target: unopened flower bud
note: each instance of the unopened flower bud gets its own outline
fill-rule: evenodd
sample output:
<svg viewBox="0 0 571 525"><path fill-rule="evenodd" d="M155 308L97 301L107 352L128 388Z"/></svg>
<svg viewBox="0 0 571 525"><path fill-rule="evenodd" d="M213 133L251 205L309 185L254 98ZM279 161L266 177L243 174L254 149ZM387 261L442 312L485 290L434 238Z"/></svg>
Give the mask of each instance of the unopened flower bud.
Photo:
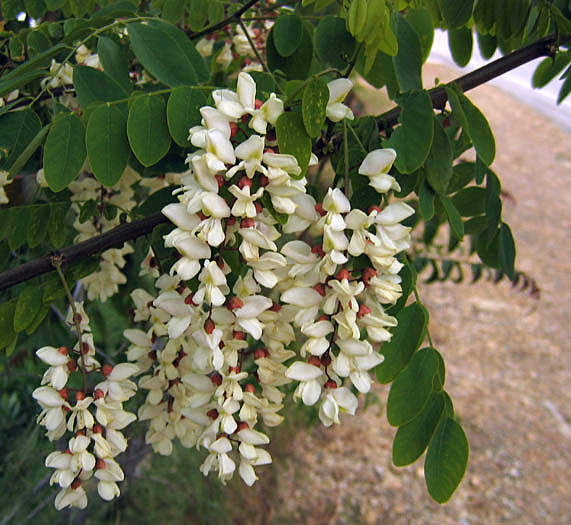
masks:
<svg viewBox="0 0 571 525"><path fill-rule="evenodd" d="M105 393L100 389L96 389L94 392L94 399L97 400L101 399L105 397Z"/></svg>
<svg viewBox="0 0 571 525"><path fill-rule="evenodd" d="M78 478L76 478L71 484L71 488L74 490L80 487L81 485L81 480Z"/></svg>
<svg viewBox="0 0 571 525"><path fill-rule="evenodd" d="M372 268L368 267L370 268L365 268L362 273L362 281L366 284L364 285L368 285L370 279L373 277L377 276L377 272Z"/></svg>
<svg viewBox="0 0 571 525"><path fill-rule="evenodd" d="M239 181L238 183L238 187L242 189L246 186L250 187L251 188L253 184L251 178L250 180L247 176L243 176Z"/></svg>
<svg viewBox="0 0 571 525"><path fill-rule="evenodd" d="M246 333L242 331L238 331L234 330L232 333L233 338L239 340L246 340Z"/></svg>
<svg viewBox="0 0 571 525"><path fill-rule="evenodd" d="M92 432L96 434L103 433L103 426L98 423L96 423L93 425Z"/></svg>
<svg viewBox="0 0 571 525"><path fill-rule="evenodd" d="M321 203L317 203L314 207L317 213L321 216L325 216L327 212L324 209L322 204Z"/></svg>

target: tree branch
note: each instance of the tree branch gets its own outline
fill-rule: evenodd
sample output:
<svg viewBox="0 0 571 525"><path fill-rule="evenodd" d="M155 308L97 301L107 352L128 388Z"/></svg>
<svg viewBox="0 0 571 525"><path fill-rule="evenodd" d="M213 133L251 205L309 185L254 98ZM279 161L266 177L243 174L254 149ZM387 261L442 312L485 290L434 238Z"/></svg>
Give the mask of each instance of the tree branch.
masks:
<svg viewBox="0 0 571 525"><path fill-rule="evenodd" d="M50 272L54 270L52 261L54 256L61 256L63 264L72 264L88 257L102 252L108 249L121 247L126 241L133 240L141 236L151 233L155 227L170 221L162 213L158 212L145 218L128 223L122 224L107 232L87 240L28 262L6 271L0 274L0 291L20 283Z"/></svg>
<svg viewBox="0 0 571 525"><path fill-rule="evenodd" d="M453 81L464 91L468 91L524 64L542 56L554 56L557 51L557 43L562 44L568 41L571 37L562 38L554 33L527 46L513 52L467 74L460 77ZM383 129L391 128L397 124L401 109L400 107L396 107L378 116L378 122ZM434 108L443 109L447 100L447 95L444 86L439 86L429 91Z"/></svg>
<svg viewBox="0 0 571 525"><path fill-rule="evenodd" d="M246 13L245 12L256 4L258 0L250 0L239 9L231 15L220 22L215 24L208 27L203 30L191 34L188 36L192 39L195 39L211 33L220 29L224 28L228 23L239 20L242 14Z"/></svg>
<svg viewBox="0 0 571 525"><path fill-rule="evenodd" d="M170 222L160 212L142 219L121 225L101 235L51 254L42 257L6 271L0 274L0 291L43 274L53 271L52 255L62 255L64 263L70 264L81 260L114 247L119 247L125 242L150 233L157 225ZM521 49L511 53L455 80L458 85L465 91L485 83L523 64L542 56L553 56L557 50L557 46L571 40L571 35L563 38L553 34L539 40ZM396 107L378 117L379 124L385 128L397 125L400 108ZM443 108L448 97L442 85L429 91L434 107ZM250 1L228 19L192 36L199 36L215 30L224 25L230 20L237 18L253 5L256 1ZM320 154L320 148L316 148Z"/></svg>

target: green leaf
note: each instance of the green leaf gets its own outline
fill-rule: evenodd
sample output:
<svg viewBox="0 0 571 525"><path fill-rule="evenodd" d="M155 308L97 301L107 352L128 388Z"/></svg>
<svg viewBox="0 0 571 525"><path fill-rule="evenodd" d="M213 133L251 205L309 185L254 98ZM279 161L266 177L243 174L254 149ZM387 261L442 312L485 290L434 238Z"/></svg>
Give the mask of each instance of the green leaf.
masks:
<svg viewBox="0 0 571 525"><path fill-rule="evenodd" d="M395 12L392 16L392 22L395 28L395 32L398 43L398 53L393 57L393 61L396 75L401 91L422 90L421 72L422 62L422 53L419 38L412 25L402 16Z"/></svg>
<svg viewBox="0 0 571 525"><path fill-rule="evenodd" d="M419 347L425 335L425 331L428 321L428 313L424 307L418 303L414 303L401 310L396 316L399 325L393 330L393 335L390 341L384 343L381 348L381 352L384 356L384 360L376 369L377 380L382 384L391 382L402 369L406 366L415 350Z"/></svg>
<svg viewBox="0 0 571 525"><path fill-rule="evenodd" d="M199 31L205 27L208 15L208 6L209 0L193 0L190 5L189 22L190 28L194 31ZM165 9L168 4L169 0L167 2L165 5ZM173 22L177 20L171 20Z"/></svg>
<svg viewBox="0 0 571 525"><path fill-rule="evenodd" d="M461 189L467 185L470 181L474 179L475 175L475 164L471 162L461 162L453 167L453 172L447 188L447 193L453 193Z"/></svg>
<svg viewBox="0 0 571 525"><path fill-rule="evenodd" d="M186 5L186 0L166 0L163 6L161 14L162 18L173 24L175 24L179 22L183 16ZM197 9L195 8L200 4L204 4L204 0L200 1L193 0L190 5L190 13L189 22L192 30L195 31L202 29L206 20L206 16L203 17L201 27L196 27L196 21L193 17L193 11L196 16Z"/></svg>
<svg viewBox="0 0 571 525"><path fill-rule="evenodd" d="M413 28L418 36L421 50L422 62L423 63L427 60L433 43L434 35L434 28L430 12L424 7L408 9L405 17L407 21Z"/></svg>
<svg viewBox="0 0 571 525"><path fill-rule="evenodd" d="M109 37L104 36L100 36L98 40L97 52L105 73L118 83L127 93L131 91L131 84L129 74L128 59L126 47L119 44Z"/></svg>
<svg viewBox="0 0 571 525"><path fill-rule="evenodd" d="M432 146L424 165L426 177L432 188L439 194L445 193L453 172L452 170L453 154L451 145L447 135L441 123L438 119L434 118L434 134Z"/></svg>
<svg viewBox="0 0 571 525"><path fill-rule="evenodd" d="M167 114L168 128L172 137L177 144L182 147L189 147L190 144L188 140L189 130L192 126L200 124L201 119L200 108L206 105L206 98L202 92L187 86L179 86L172 91L169 97L167 107Z"/></svg>
<svg viewBox="0 0 571 525"><path fill-rule="evenodd" d="M483 214L486 206L486 190L483 188L474 186L470 186L461 190L454 195L451 199L454 206L463 217L471 217Z"/></svg>
<svg viewBox="0 0 571 525"><path fill-rule="evenodd" d="M273 28L269 33L266 44L267 60L268 66L271 71L280 70L291 80L304 80L307 76L311 66L313 55L313 45L311 35L306 26L304 26L300 43L296 50L289 57L283 57L278 53L273 40Z"/></svg>
<svg viewBox="0 0 571 525"><path fill-rule="evenodd" d="M109 18L116 19L114 18L133 16L136 12L137 8L134 2L127 0L118 0L103 7L98 10L92 15L91 19L95 20L103 18ZM101 6L104 2L98 2Z"/></svg>
<svg viewBox="0 0 571 525"><path fill-rule="evenodd" d="M78 219L80 224L85 223L97 214L97 201L93 199L89 199L81 205L80 211Z"/></svg>
<svg viewBox="0 0 571 525"><path fill-rule="evenodd" d="M39 310L35 316L32 321L26 329L26 334L29 335L33 334L39 327L44 320L47 315L49 311L49 305L45 304L42 304L39 309ZM43 296L40 288L40 298Z"/></svg>
<svg viewBox="0 0 571 525"><path fill-rule="evenodd" d="M283 57L287 57L293 54L299 46L301 42L303 30L302 21L296 14L290 13L282 13L277 18L273 27L273 42L278 53Z"/></svg>
<svg viewBox="0 0 571 525"><path fill-rule="evenodd" d="M420 187L418 194L419 200L420 210L425 221L429 221L434 215L435 209L435 195L434 191L428 184L425 179Z"/></svg>
<svg viewBox="0 0 571 525"><path fill-rule="evenodd" d="M148 216L159 211L168 204L178 202L175 196L173 196L173 191L178 188L175 186L168 186L159 190L151 195L135 209L136 213L143 216Z"/></svg>
<svg viewBox="0 0 571 525"><path fill-rule="evenodd" d="M27 38L28 54L30 58L36 55L46 51L51 48L52 44L49 38L43 31L39 30L35 30L28 33Z"/></svg>
<svg viewBox="0 0 571 525"><path fill-rule="evenodd" d="M301 174L296 178L301 178L305 175L311 154L312 142L305 129L301 113L294 111L282 113L276 123L276 131L280 152L286 154L290 154L295 156L301 169Z"/></svg>
<svg viewBox="0 0 571 525"><path fill-rule="evenodd" d="M208 81L209 73L203 60L188 37L179 29L165 22L155 20L144 23L132 23L127 26L133 51L146 69L160 81L171 87L182 85L192 85L198 82Z"/></svg>
<svg viewBox="0 0 571 525"><path fill-rule="evenodd" d="M445 393L441 391L437 391L432 393L429 399L420 413L412 420L399 428L394 438L392 452L392 457L394 465L400 467L408 465L417 460L423 453L426 449L437 425L444 411L444 407L445 403L444 399Z"/></svg>
<svg viewBox="0 0 571 525"><path fill-rule="evenodd" d="M460 99L461 105L469 127L469 133L478 156L487 166L491 165L495 156L495 142L493 134L486 118L476 106L465 96L461 94Z"/></svg>
<svg viewBox="0 0 571 525"><path fill-rule="evenodd" d="M329 90L327 86L323 81L316 77L310 80L303 91L302 106L302 110L303 122L308 135L312 138L319 137L326 118L326 109L329 98Z"/></svg>
<svg viewBox="0 0 571 525"><path fill-rule="evenodd" d="M71 181L75 179L82 167L86 157L85 138L85 128L80 119L71 112L54 121L48 134L44 150L44 172L49 188L55 192L63 191Z"/></svg>
<svg viewBox="0 0 571 525"><path fill-rule="evenodd" d="M495 36L484 34L477 32L477 41L481 56L485 59L488 60L493 56L497 48L497 40Z"/></svg>
<svg viewBox="0 0 571 525"><path fill-rule="evenodd" d="M429 154L432 143L434 130L433 117L433 109L430 97L426 91L407 94L402 101L402 109L399 118L400 125L382 147L390 147L395 149L397 153L395 167L402 173L411 173L420 167L424 162Z"/></svg>
<svg viewBox="0 0 571 525"><path fill-rule="evenodd" d="M129 93L107 74L94 68L86 66L75 66L73 76L74 84L81 106L85 110L92 102L110 102L127 98ZM126 102L122 105L122 110L126 113L127 106Z"/></svg>
<svg viewBox="0 0 571 525"><path fill-rule="evenodd" d="M0 170L9 170L25 149L38 133L41 128L41 122L37 114L32 109L25 109L23 110L10 112L0 116Z"/></svg>
<svg viewBox="0 0 571 525"><path fill-rule="evenodd" d="M457 28L465 25L469 20L472 15L472 11L474 6L474 0L438 0L439 7L449 29L452 28Z"/></svg>
<svg viewBox="0 0 571 525"><path fill-rule="evenodd" d="M32 248L40 244L45 238L47 234L50 212L50 205L46 204L33 206L30 212L27 227L27 235L26 235L28 246Z"/></svg>
<svg viewBox="0 0 571 525"><path fill-rule="evenodd" d="M2 0L1 3L2 13L3 17L6 21L11 20L16 20L20 12L25 11L24 3L23 0Z"/></svg>
<svg viewBox="0 0 571 525"><path fill-rule="evenodd" d="M26 164L35 152L43 143L49 131L51 124L48 124L41 129L32 140L25 148L22 152L17 158L12 165L9 172L12 175L18 174Z"/></svg>
<svg viewBox="0 0 571 525"><path fill-rule="evenodd" d="M90 165L97 180L106 186L112 186L118 182L126 167L130 153L130 149L126 131L127 124L125 118L116 106L104 104L96 108L91 115L86 129L86 143L87 153Z"/></svg>
<svg viewBox="0 0 571 525"><path fill-rule="evenodd" d="M514 266L516 253L515 244L511 230L507 224L502 222L500 227L499 240L500 259L502 268L512 281L514 278Z"/></svg>
<svg viewBox="0 0 571 525"><path fill-rule="evenodd" d="M468 441L462 428L454 419L447 417L440 421L430 442L424 465L425 478L428 490L433 499L440 503L448 501L462 479L467 466L469 451Z"/></svg>
<svg viewBox="0 0 571 525"><path fill-rule="evenodd" d="M45 14L46 10L46 6L43 0L25 0L26 11L30 16L32 18L36 20L40 19Z"/></svg>
<svg viewBox="0 0 571 525"><path fill-rule="evenodd" d="M31 323L41 307L42 301L42 293L39 287L35 286L27 286L18 296L15 311L14 313L13 326L15 332L20 332L26 329Z"/></svg>
<svg viewBox="0 0 571 525"><path fill-rule="evenodd" d="M456 29L452 28L448 30L448 42L452 57L456 63L461 67L466 66L469 62L472 55L473 43L473 38L471 29L463 28Z"/></svg>
<svg viewBox="0 0 571 525"><path fill-rule="evenodd" d="M532 77L532 87L537 88L543 87L546 85L552 80L568 65L571 60L571 53L558 53L555 58L547 57L541 62L536 69Z"/></svg>
<svg viewBox="0 0 571 525"><path fill-rule="evenodd" d="M355 40L347 30L345 22L342 18L329 15L322 18L317 27L315 34L315 50L317 58L325 65L329 65L338 69L342 70L347 67L353 56L356 44Z"/></svg>
<svg viewBox="0 0 571 525"><path fill-rule="evenodd" d="M50 214L48 226L48 234L50 242L54 248L58 249L62 247L66 240L68 230L66 224L66 216L71 202L59 203L50 207Z"/></svg>
<svg viewBox="0 0 571 525"><path fill-rule="evenodd" d="M462 239L464 235L464 226L460 214L450 199L447 197L442 196L441 201L445 209L446 213L448 217L448 221L452 230L457 237L457 238Z"/></svg>
<svg viewBox="0 0 571 525"><path fill-rule="evenodd" d="M384 53L378 52L369 72L364 72L364 57L357 61L357 69L370 84L379 89L386 85L390 98L395 98L400 89L398 83L393 62L392 57Z"/></svg>
<svg viewBox="0 0 571 525"><path fill-rule="evenodd" d="M127 133L130 145L138 161L144 166L150 166L158 162L169 150L171 141L167 124L165 103L161 96L138 96L131 105L127 125Z"/></svg>
<svg viewBox="0 0 571 525"><path fill-rule="evenodd" d="M15 334L13 326L13 322L15 310L15 302L11 301L0 303L0 349L9 346L13 341Z"/></svg>
<svg viewBox="0 0 571 525"><path fill-rule="evenodd" d="M558 105L562 103L571 91L571 68L570 66L562 77L565 79L560 89L557 100Z"/></svg>
<svg viewBox="0 0 571 525"><path fill-rule="evenodd" d="M433 391L435 376L438 372L440 363L438 357L438 352L432 348L425 348L415 353L406 367L396 376L389 392L387 403L387 419L392 426L402 426L415 418L422 410Z"/></svg>

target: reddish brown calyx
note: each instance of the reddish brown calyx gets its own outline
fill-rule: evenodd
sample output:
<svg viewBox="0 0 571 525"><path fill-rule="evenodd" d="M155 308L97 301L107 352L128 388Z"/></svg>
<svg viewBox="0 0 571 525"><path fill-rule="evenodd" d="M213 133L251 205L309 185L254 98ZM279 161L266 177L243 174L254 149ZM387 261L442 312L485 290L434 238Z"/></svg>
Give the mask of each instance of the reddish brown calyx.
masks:
<svg viewBox="0 0 571 525"><path fill-rule="evenodd" d="M333 380L329 379L324 385L324 388L334 389L338 388L338 387L337 383Z"/></svg>
<svg viewBox="0 0 571 525"><path fill-rule="evenodd" d="M265 348L257 348L254 352L254 358L255 360L269 357L269 351Z"/></svg>
<svg viewBox="0 0 571 525"><path fill-rule="evenodd" d="M68 355L69 351L67 347L65 346L61 346L58 348L58 352L63 355Z"/></svg>
<svg viewBox="0 0 571 525"><path fill-rule="evenodd" d="M84 395L86 394L81 391L77 391L75 395L75 399L76 401L80 401L84 400L86 396Z"/></svg>
<svg viewBox="0 0 571 525"><path fill-rule="evenodd" d="M317 292L323 297L327 296L326 295L325 285L321 283L319 283L315 285L314 284L313 289Z"/></svg>
<svg viewBox="0 0 571 525"><path fill-rule="evenodd" d="M66 365L69 371L71 372L75 372L77 369L77 363L75 360L71 359L69 359Z"/></svg>
<svg viewBox="0 0 571 525"><path fill-rule="evenodd" d="M324 216L327 214L326 210L324 210L323 206L321 203L317 203L314 207L316 211L319 215L323 217Z"/></svg>
<svg viewBox="0 0 571 525"><path fill-rule="evenodd" d="M207 334L212 334L215 328L215 324L211 318L207 318L204 324L204 329Z"/></svg>
<svg viewBox="0 0 571 525"><path fill-rule="evenodd" d="M279 312L282 308L282 307L279 303L275 302L274 302L270 308L269 310L275 312Z"/></svg>
<svg viewBox="0 0 571 525"><path fill-rule="evenodd" d="M311 249L311 253L313 253L319 256L319 257L323 257L325 254L325 253L321 245L313 245Z"/></svg>
<svg viewBox="0 0 571 525"><path fill-rule="evenodd" d="M219 174L218 173L215 177L216 180L219 188L220 189L224 186L225 182L225 180L223 176Z"/></svg>
<svg viewBox="0 0 571 525"><path fill-rule="evenodd" d="M214 373L210 378L211 381L214 385L219 386L221 385L223 380L222 376L218 373Z"/></svg>
<svg viewBox="0 0 571 525"><path fill-rule="evenodd" d="M370 268L365 268L362 273L362 280L367 286L369 283L370 279L377 276L377 272L372 268L368 267Z"/></svg>
<svg viewBox="0 0 571 525"><path fill-rule="evenodd" d="M351 276L349 271L345 269L343 269L338 272L337 277L336 275L337 280L341 281L345 279L348 280L350 280Z"/></svg>
<svg viewBox="0 0 571 525"><path fill-rule="evenodd" d="M251 228L255 227L255 222L253 218L251 218L245 217L247 218L242 218L240 222L240 228Z"/></svg>
<svg viewBox="0 0 571 525"><path fill-rule="evenodd" d="M245 392L254 393L255 393L256 389L254 385L250 383L245 385L244 390Z"/></svg>
<svg viewBox="0 0 571 525"><path fill-rule="evenodd" d="M242 331L233 331L232 335L234 339L241 340L246 340L246 333Z"/></svg>
<svg viewBox="0 0 571 525"><path fill-rule="evenodd" d="M66 389L65 387L59 390L58 391L58 392L63 399L67 400L69 395L67 388Z"/></svg>
<svg viewBox="0 0 571 525"><path fill-rule="evenodd" d="M247 422L243 421L239 423L235 431L236 434L242 430L247 429L249 428L249 424Z"/></svg>
<svg viewBox="0 0 571 525"><path fill-rule="evenodd" d="M380 207L376 205L373 205L368 208L368 213L369 215L375 211L378 213L379 213L382 211Z"/></svg>
<svg viewBox="0 0 571 525"><path fill-rule="evenodd" d="M75 490L81 486L81 480L78 478L76 478L70 485L73 490Z"/></svg>
<svg viewBox="0 0 571 525"><path fill-rule="evenodd" d="M113 368L111 365L107 364L102 367L102 374L106 377L107 377L112 373L113 369Z"/></svg>
<svg viewBox="0 0 571 525"><path fill-rule="evenodd" d="M244 176L239 180L238 185L238 187L242 189L247 186L247 187L252 188L253 183L251 179L246 176Z"/></svg>
<svg viewBox="0 0 571 525"><path fill-rule="evenodd" d="M210 419L215 420L218 418L219 414L217 410L218 409L212 408L214 409L210 409L206 414Z"/></svg>
<svg viewBox="0 0 571 525"><path fill-rule="evenodd" d="M255 99L255 109L260 109L263 104L263 102L261 100L257 99Z"/></svg>
<svg viewBox="0 0 571 525"><path fill-rule="evenodd" d="M227 303L227 308L232 311L233 310L238 309L243 307L244 305L243 301L238 297L237 296L233 296L228 298Z"/></svg>
<svg viewBox="0 0 571 525"><path fill-rule="evenodd" d="M194 294L192 293L191 293L184 299L184 303L190 306L195 306L197 305L193 302L193 298Z"/></svg>
<svg viewBox="0 0 571 525"><path fill-rule="evenodd" d="M231 133L230 138L233 139L238 132L239 130L239 128L237 124L233 122L230 122L230 127Z"/></svg>
<svg viewBox="0 0 571 525"><path fill-rule="evenodd" d="M229 369L229 374L238 374L241 372L241 368L238 364L237 366L230 366Z"/></svg>
<svg viewBox="0 0 571 525"><path fill-rule="evenodd" d="M330 365L332 361L332 360L328 352L326 352L326 353L322 355L320 360L322 365L326 367Z"/></svg>
<svg viewBox="0 0 571 525"><path fill-rule="evenodd" d="M96 470L106 469L106 464L103 458L98 458L95 466Z"/></svg>
<svg viewBox="0 0 571 525"><path fill-rule="evenodd" d="M95 423L92 429L93 433L98 434L102 434L103 432L103 426L97 423Z"/></svg>
<svg viewBox="0 0 571 525"><path fill-rule="evenodd" d="M371 313L371 309L367 306L363 304L361 304L358 311L357 316L359 318L361 318Z"/></svg>
<svg viewBox="0 0 571 525"><path fill-rule="evenodd" d="M319 368L321 365L322 364L320 358L312 355L308 360L308 364L310 364Z"/></svg>

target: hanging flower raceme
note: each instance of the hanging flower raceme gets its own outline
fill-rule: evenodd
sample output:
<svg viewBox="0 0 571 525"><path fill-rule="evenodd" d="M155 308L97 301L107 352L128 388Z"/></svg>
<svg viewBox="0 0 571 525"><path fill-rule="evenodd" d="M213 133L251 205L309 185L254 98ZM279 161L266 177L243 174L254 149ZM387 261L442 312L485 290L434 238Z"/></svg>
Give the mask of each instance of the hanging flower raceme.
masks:
<svg viewBox="0 0 571 525"><path fill-rule="evenodd" d="M136 419L135 415L123 410L122 403L135 395L136 385L128 378L139 371L138 366L128 363L101 366L94 358L95 350L88 317L81 303L76 303L67 320L74 332L79 331L80 339L72 350L65 347L42 347L36 353L39 359L50 366L42 378L42 386L34 390L33 395L42 409L37 422L46 428L48 438L53 441L62 438L69 432L71 436L64 451L54 451L47 456L45 466L55 469L50 479L50 484L57 484L61 489L55 500L56 509L71 507L84 508L87 504L87 494L83 486L92 478L97 479L97 489L101 499L110 500L121 494L117 483L124 480L123 471L114 458L127 449L127 442L121 430ZM73 374L82 376L80 389L74 391L66 385ZM103 376L101 382L92 385L92 374Z"/></svg>

